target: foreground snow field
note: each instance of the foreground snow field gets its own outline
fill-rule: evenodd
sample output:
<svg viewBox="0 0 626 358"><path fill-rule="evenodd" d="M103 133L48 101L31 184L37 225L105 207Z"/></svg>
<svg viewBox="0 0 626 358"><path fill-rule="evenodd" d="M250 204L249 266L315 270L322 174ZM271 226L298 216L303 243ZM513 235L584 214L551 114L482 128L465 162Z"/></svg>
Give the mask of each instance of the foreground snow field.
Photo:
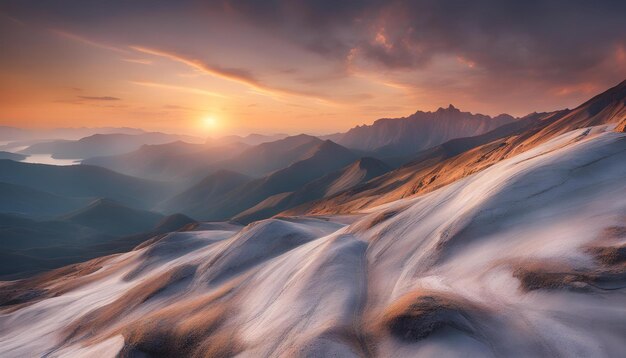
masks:
<svg viewBox="0 0 626 358"><path fill-rule="evenodd" d="M626 134L613 132L610 125L571 131L524 153L426 195L399 200L354 216L275 218L254 223L242 228L232 225L214 225L208 230L172 233L130 252L82 264L43 279L19 284L4 283L3 291L13 293L18 304L0 310L0 357L51 356L179 355L264 357L295 356L584 356L588 357L617 356L626 352Z"/></svg>

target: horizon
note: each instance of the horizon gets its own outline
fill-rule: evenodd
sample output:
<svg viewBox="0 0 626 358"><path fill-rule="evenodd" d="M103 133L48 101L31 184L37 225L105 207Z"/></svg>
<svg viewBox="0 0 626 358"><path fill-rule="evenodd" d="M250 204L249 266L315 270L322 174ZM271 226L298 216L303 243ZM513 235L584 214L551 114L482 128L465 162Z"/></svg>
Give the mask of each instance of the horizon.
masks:
<svg viewBox="0 0 626 358"><path fill-rule="evenodd" d="M493 116L505 113L518 117L531 113L569 108L615 84L611 82L626 74L626 30L618 4L574 2L507 4L495 1L473 5L445 2L374 1L335 8L330 3L299 1L297 7L285 2L247 4L236 1L184 1L175 3L138 1L124 7L114 2L100 3L61 1L47 3L4 0L0 2L0 40L4 47L0 62L0 125L40 128L124 126L159 132L218 136L257 133L309 133L318 135L335 133L382 118L404 117L417 110L432 111L451 103L465 111ZM518 19L519 12L527 15L526 23Z"/></svg>
<svg viewBox="0 0 626 358"><path fill-rule="evenodd" d="M74 130L81 129L89 129L93 130L102 129L124 129L137 130L145 132L163 133L167 134L196 136L200 138L215 139L231 136L236 136L245 137L255 135L271 136L276 135L280 135L295 136L300 134L304 134L314 136L326 136L335 134L344 133L355 127L368 126L373 125L376 121L384 119L403 119L420 112L425 113L430 113L451 108L474 115L485 115L493 118L502 115L510 115L516 119L520 119L526 116L539 113L550 113L548 112L532 111L520 116L516 116L509 113L504 112L494 115L470 111L459 107L450 103L446 106L441 106L433 110L426 110L418 109L407 115L392 118L388 116L377 118L367 123L362 123L345 129L330 133L316 133L300 131L288 132L268 132L260 131L243 133L239 132L220 133L213 136L211 132L207 131L204 135L197 135L197 131L181 132L177 132L158 130L151 130L147 128L125 126L121 127L90 127L86 126L64 127L31 127L4 125L0 123L0 127L7 127L30 131ZM591 94L591 96L584 101L586 101L595 96L626 81L625 79L595 94ZM572 106L553 110L551 112L574 109L583 104L582 102ZM117 132L107 133L108 134L114 134Z"/></svg>
<svg viewBox="0 0 626 358"><path fill-rule="evenodd" d="M427 111L418 109L410 114L398 117L397 118L385 117L378 118L368 123L362 123L346 129L331 133L316 133L297 131L289 133L287 132L267 132L259 131L255 132L239 133L234 132L230 133L224 133L215 137L211 137L211 133L209 131L207 138L219 138L229 136L239 136L244 137L252 135L264 135L268 136L285 134L291 136L302 134L305 134L315 136L323 136L346 132L351 129L360 126L366 125L371 125L377 121L383 119L400 119L409 117L417 112L432 113L442 109L447 109L452 106L455 109L475 115L485 115L487 114L463 110L452 104L445 107L440 107L432 111ZM189 135L198 134L194 132L180 133L164 131L152 131L145 128L137 127L87 127L83 126L77 127L39 127L39 128L12 126L4 126L27 130L53 130L76 129L127 129L140 130L146 132L158 132L170 134ZM508 113L501 113L494 116L489 115L487 116L494 117L501 115L508 115ZM525 115L531 114L537 112L530 112ZM514 116L517 119L524 117L522 116L518 117Z"/></svg>
<svg viewBox="0 0 626 358"><path fill-rule="evenodd" d="M410 116L420 112L427 113L432 113L438 110L447 109L451 107L455 109L475 115L485 115L487 114L475 112L467 111L466 111L451 104L445 107L440 107L432 111L427 111L419 109L409 114L395 118L387 117L380 117L368 123L362 123L338 132L328 133L293 132L289 133L285 132L265 132L261 131L244 133L225 133L213 138L217 138L229 136L239 136L244 137L252 135L264 135L268 136L285 134L291 136L302 134L305 134L315 136L322 136L345 132L355 127L372 125L377 121L383 119L400 119L410 117ZM89 127L85 126L69 127L34 127L12 126L4 125L0 124L0 127L8 127L26 130L30 130L35 131L40 130L44 131L49 130L63 130L67 129L71 130L82 129L90 129L94 130L99 129L125 129L138 130L146 132L158 132L170 134L187 135L197 134L195 132L181 133L162 131L152 131L146 128L136 127ZM486 116L495 117L502 115L508 115L508 113L501 113L494 116L488 115ZM528 115L537 112L530 112L525 115ZM518 117L514 116L517 119L524 117L522 116ZM212 138L209 132L208 138Z"/></svg>

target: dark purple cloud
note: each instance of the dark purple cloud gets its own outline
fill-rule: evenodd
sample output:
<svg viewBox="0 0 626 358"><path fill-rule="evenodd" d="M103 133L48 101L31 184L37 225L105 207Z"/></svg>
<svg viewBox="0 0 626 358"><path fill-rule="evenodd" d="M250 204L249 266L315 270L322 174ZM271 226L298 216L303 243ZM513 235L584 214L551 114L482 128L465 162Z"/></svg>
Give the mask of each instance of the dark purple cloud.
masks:
<svg viewBox="0 0 626 358"><path fill-rule="evenodd" d="M307 73L307 63L290 62L289 54L268 50L269 56L276 56L276 67L297 69L293 79L301 93L312 93L312 87L328 78L349 77L352 62L371 73L382 73L402 85L428 91L463 91L471 87L476 101L507 99L502 96L525 98L533 94L568 95L576 91L584 91L577 100L616 83L626 78L626 0L532 0L518 1L496 0L360 0L244 0L188 1L140 0L129 1L63 0L51 1L23 0L0 1L0 11L17 19L28 20L88 36L92 30L99 38L124 45L145 44L165 52L188 53L229 77L246 79L248 83L274 85L250 60L245 67L232 67L227 63L212 62L209 47L203 47L202 39L208 30L204 25L216 19L227 18L235 24L259 29L259 33L301 48L311 53L311 63L321 59L333 62L338 70L329 74ZM461 66L465 65L473 71L457 75L441 66L440 58L456 59ZM251 45L234 40L224 45L226 50ZM227 40L233 34L226 32L222 36ZM161 24L155 25L155 19L163 19Z"/></svg>
<svg viewBox="0 0 626 358"><path fill-rule="evenodd" d="M615 57L620 48L626 45L626 1L583 1L579 0L523 1L482 0L472 1L439 0L413 1L306 1L298 0L250 1L226 0L227 8L237 11L256 24L273 29L277 33L323 54L345 58L352 49L358 49L361 55L385 68L412 68L425 66L438 54L458 56L496 75L533 77L548 80L565 80L600 65L608 58Z"/></svg>
<svg viewBox="0 0 626 358"><path fill-rule="evenodd" d="M118 17L140 16L150 13L162 13L180 17L183 22L185 13L193 17L203 13L212 14L223 12L237 13L255 25L272 31L279 36L320 54L343 61L354 48L366 59L385 68L393 69L422 67L428 65L434 57L441 54L458 56L495 75L520 76L561 81L600 65L609 57L614 57L620 46L626 46L626 1L612 0L591 1L577 0L532 0L518 1L484 0L467 1L459 0L362 0L264 0L170 1L155 0L117 1L71 0L47 1L20 0L0 2L0 10L19 17L28 16L74 25L84 25L114 21Z"/></svg>

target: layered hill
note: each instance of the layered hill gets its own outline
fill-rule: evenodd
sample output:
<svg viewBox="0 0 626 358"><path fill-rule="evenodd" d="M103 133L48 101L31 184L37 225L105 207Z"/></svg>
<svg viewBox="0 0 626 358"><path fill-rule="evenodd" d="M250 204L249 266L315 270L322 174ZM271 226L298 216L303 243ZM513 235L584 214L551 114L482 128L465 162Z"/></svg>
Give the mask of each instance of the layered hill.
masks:
<svg viewBox="0 0 626 358"><path fill-rule="evenodd" d="M29 129L6 126L0 126L0 140L5 141L22 141L45 140L56 139L75 140L96 134L131 134L131 135L147 133L140 129L124 127L105 127L89 128L85 127L73 128L34 129Z"/></svg>
<svg viewBox="0 0 626 358"><path fill-rule="evenodd" d="M21 154L3 151L0 151L0 159L6 159L10 160L19 161L24 159L28 156Z"/></svg>
<svg viewBox="0 0 626 358"><path fill-rule="evenodd" d="M297 146L300 160L284 168L273 172L263 177L249 181L242 185L232 187L232 190L220 189L220 193L216 195L212 185L218 178L218 183L226 182L222 179L223 175L218 177L210 176L204 180L202 185L189 189L165 204L174 204L174 206L166 209L167 212L178 211L202 220L226 220L258 204L264 200L274 195L293 191L312 181L332 172L336 171L357 159L356 155L349 150L331 141L322 141L314 137L301 136L286 138L300 140L305 139L305 144ZM186 207L176 204L180 198L188 198L193 200L182 200L193 203L191 207ZM210 188L211 195L196 195L206 187ZM232 173L226 172L228 177L233 177ZM304 148L308 149L304 152L299 152ZM242 177L238 182L246 181ZM276 144L276 142L266 144Z"/></svg>
<svg viewBox="0 0 626 358"><path fill-rule="evenodd" d="M181 214L177 214L164 217L159 214L133 209L107 199L97 199L84 208L53 218L35 219L21 215L0 213L0 279L12 279L28 277L40 272L118 252L127 251L149 239L162 234L180 229L197 222Z"/></svg>
<svg viewBox="0 0 626 358"><path fill-rule="evenodd" d="M346 190L388 172L391 168L382 161L372 158L365 157L360 159L349 165L339 170L312 181L294 191L278 193L265 199L256 205L238 214L233 219L239 222L250 222L270 217L290 208L295 207L301 204L327 197L339 192Z"/></svg>
<svg viewBox="0 0 626 358"><path fill-rule="evenodd" d="M391 157L415 152L435 146L455 138L475 136L492 130L500 126L515 121L512 116L504 114L494 117L461 111L451 105L447 108L440 108L434 112L425 112L419 111L407 117L401 118L391 118L379 119L371 125L357 126L341 136L338 143L349 148L378 153L380 155Z"/></svg>
<svg viewBox="0 0 626 358"><path fill-rule="evenodd" d="M162 144L182 140L190 142L201 142L201 139L189 136L183 136L154 132L149 133L135 134L122 134L118 133L110 134L96 134L76 140L60 140L33 144L20 152L23 154L51 154L53 158L64 159L84 159L99 156L115 155L129 152L137 149L143 145L148 144Z"/></svg>
<svg viewBox="0 0 626 358"><path fill-rule="evenodd" d="M251 177L231 171L221 170L206 177L198 183L169 199L159 204L157 208L169 212L182 212L194 217L202 218L209 214L207 208L213 207L232 191L244 185L252 180Z"/></svg>
<svg viewBox="0 0 626 358"><path fill-rule="evenodd" d="M5 283L1 286L0 347L1 356L239 356L339 356L344 357L389 356L619 356L626 348L624 311L626 263L623 253L625 235L626 191L626 134L614 130L614 124L567 131L451 184L420 196L401 199L351 217L293 218L263 220L242 228L220 226L217 230L172 233L132 251L67 267L27 280Z"/></svg>
<svg viewBox="0 0 626 358"><path fill-rule="evenodd" d="M269 142L262 142L253 146L237 141L221 140L209 141L205 144L171 143L162 145L144 146L135 151L121 155L89 158L82 163L102 166L126 174L150 179L195 182L209 175L222 170L226 170L258 177L286 167L296 162L307 158L313 150L324 141L305 134L283 138Z"/></svg>
<svg viewBox="0 0 626 358"><path fill-rule="evenodd" d="M61 196L19 185L0 182L0 211L2 213L12 213L35 217L52 217L75 210L84 206L89 202L90 198L80 198Z"/></svg>
<svg viewBox="0 0 626 358"><path fill-rule="evenodd" d="M85 207L61 217L62 220L75 224L90 228L111 235L127 235L134 234L148 230L154 227L163 217L163 215L148 211L129 208L109 199L97 199Z"/></svg>
<svg viewBox="0 0 626 358"><path fill-rule="evenodd" d="M59 166L16 162L9 160L0 160L0 182L27 187L38 191L65 197L91 198L104 197L112 199L131 207L144 208L149 208L170 194L172 189L164 183L137 178L120 174L100 167L85 165Z"/></svg>
<svg viewBox="0 0 626 358"><path fill-rule="evenodd" d="M124 174L156 180L173 181L180 181L191 180L214 169L212 165L218 162L227 160L243 152L248 146L238 142L219 145L201 144L195 144L178 141L172 143L157 145L144 145L135 151L121 155L97 157L86 159L82 163L104 167Z"/></svg>
<svg viewBox="0 0 626 358"><path fill-rule="evenodd" d="M97 242L111 237L100 233L95 230L65 221L61 220L34 220L20 215L12 214L0 214L0 228L2 232L0 239L3 251L8 250L25 250L50 247L56 247L71 244L79 244L84 240L88 240L92 242Z"/></svg>
<svg viewBox="0 0 626 358"><path fill-rule="evenodd" d="M231 135L215 139L211 139L207 140L207 144L213 143L218 145L222 144L235 143L243 143L252 146L284 139L289 136L286 134L281 134L265 135L253 133L246 136Z"/></svg>
<svg viewBox="0 0 626 358"><path fill-rule="evenodd" d="M283 168L309 157L323 141L315 137L303 134L300 135L287 137L283 139L271 142L263 143L249 148L229 159L219 162L214 165L215 168L230 170L252 176L262 176Z"/></svg>
<svg viewBox="0 0 626 358"><path fill-rule="evenodd" d="M513 123L476 137L453 140L417 154L415 159L406 165L369 182L317 202L307 204L286 212L286 215L302 214L306 213L313 214L344 213L357 211L406 197L431 191L482 170L500 161L524 152L541 144L560 134L581 128L623 121L626 116L626 80L616 86L582 104L573 110L565 110L548 113L535 113Z"/></svg>

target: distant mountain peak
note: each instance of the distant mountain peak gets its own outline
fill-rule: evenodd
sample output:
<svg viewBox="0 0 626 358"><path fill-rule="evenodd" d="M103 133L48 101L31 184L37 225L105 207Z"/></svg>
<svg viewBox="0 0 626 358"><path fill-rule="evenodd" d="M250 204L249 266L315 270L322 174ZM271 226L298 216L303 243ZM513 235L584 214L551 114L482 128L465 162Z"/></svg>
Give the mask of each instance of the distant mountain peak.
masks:
<svg viewBox="0 0 626 358"><path fill-rule="evenodd" d="M320 145L320 147L340 147L340 145L336 143L331 140L327 139L328 140L324 140Z"/></svg>
<svg viewBox="0 0 626 358"><path fill-rule="evenodd" d="M340 155L344 155L352 156L354 155L350 150L345 147L330 140L325 140L320 142L316 147L312 148L308 155L305 157L309 158L317 156Z"/></svg>
<svg viewBox="0 0 626 358"><path fill-rule="evenodd" d="M501 126L512 122L516 119L508 115L501 115L494 117L477 113L465 112L450 104L446 109L442 107L433 112L418 111L408 117L396 118L384 118L376 120L373 124L354 127L338 139L338 143L346 148L375 152L387 156L395 156L404 155L438 145L455 138L469 137L482 134Z"/></svg>
<svg viewBox="0 0 626 358"><path fill-rule="evenodd" d="M448 104L450 105L446 108L441 107L437 109L438 110L434 113L461 113L461 110L457 108L452 104Z"/></svg>
<svg viewBox="0 0 626 358"><path fill-rule="evenodd" d="M318 138L311 135L302 133L303 134L299 134L291 136L286 137L286 139L301 139L310 140L314 140L318 139Z"/></svg>

